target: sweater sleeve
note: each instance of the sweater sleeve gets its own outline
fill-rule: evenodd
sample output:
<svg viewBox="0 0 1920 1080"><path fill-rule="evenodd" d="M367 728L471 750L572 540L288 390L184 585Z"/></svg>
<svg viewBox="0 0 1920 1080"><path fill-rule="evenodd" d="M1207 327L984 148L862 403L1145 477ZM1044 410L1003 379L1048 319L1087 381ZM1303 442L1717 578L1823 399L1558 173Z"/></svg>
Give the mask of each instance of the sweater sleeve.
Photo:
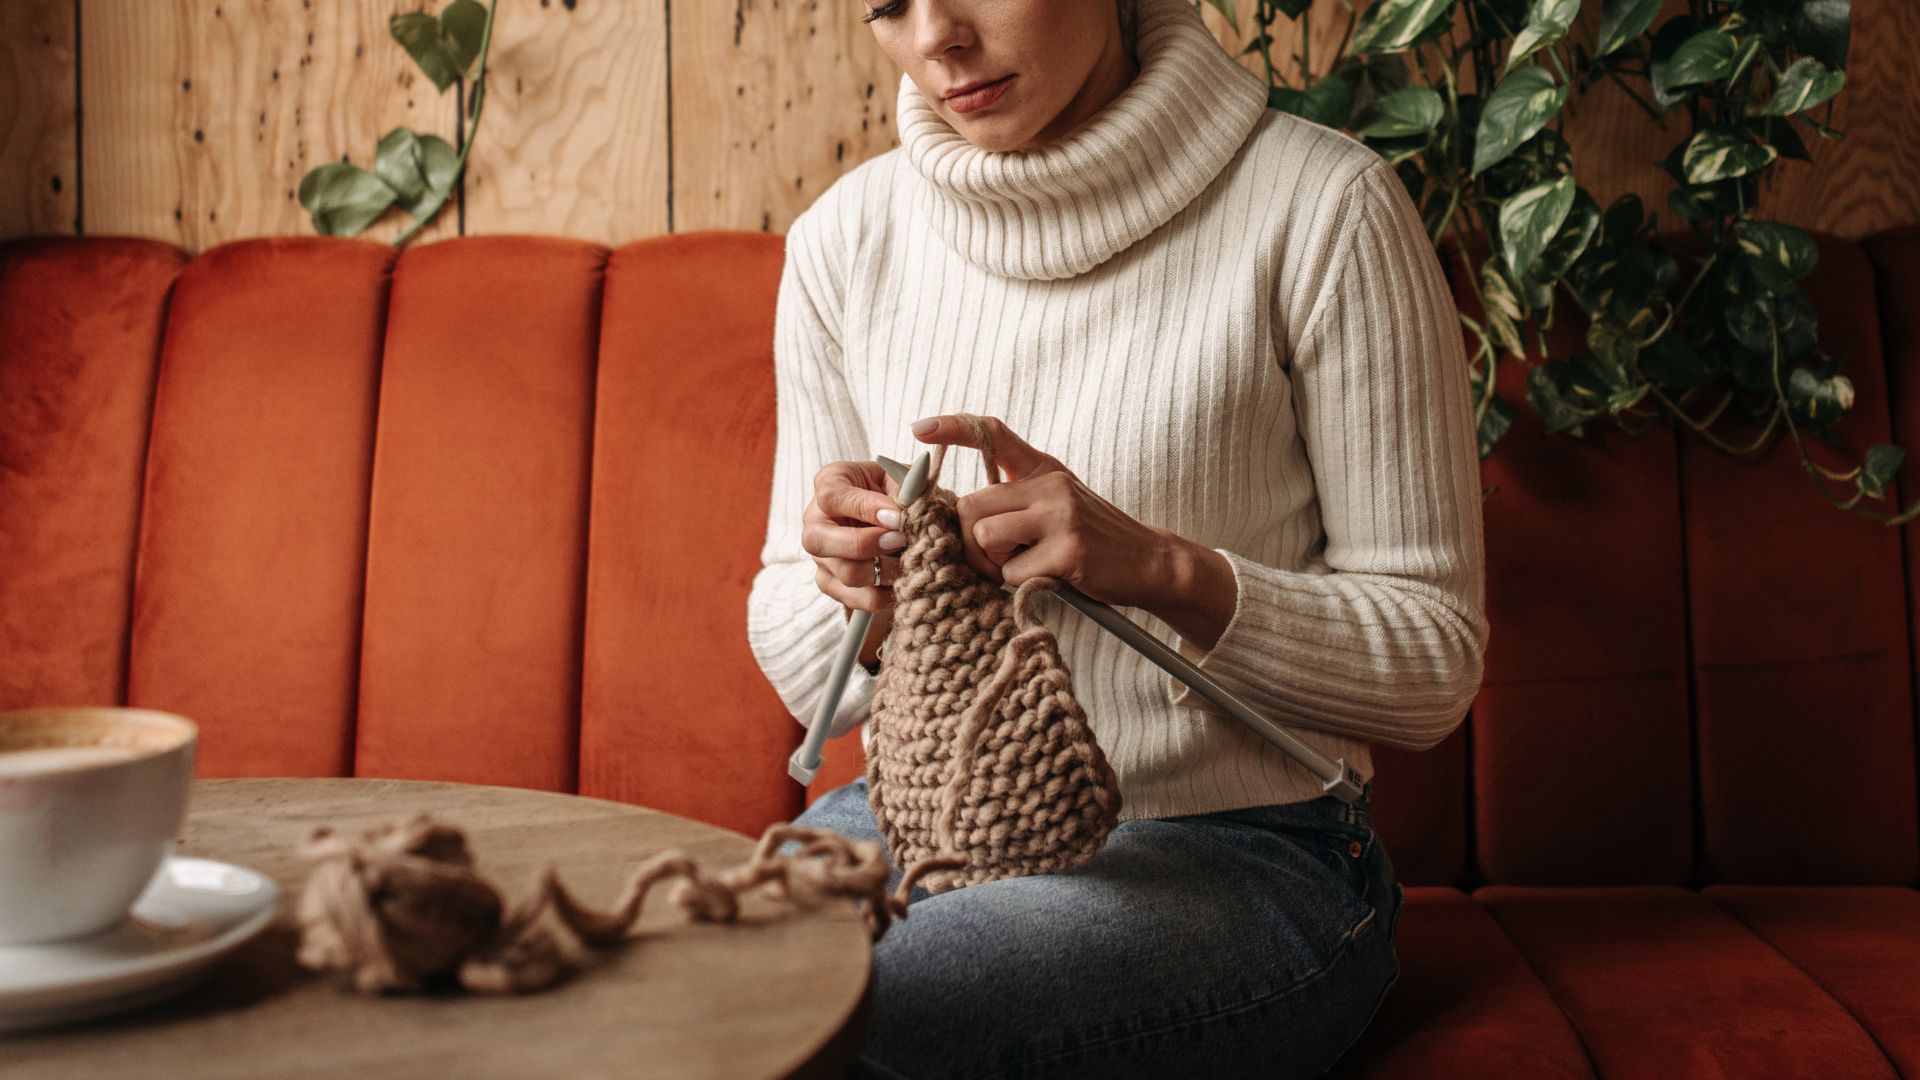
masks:
<svg viewBox="0 0 1920 1080"><path fill-rule="evenodd" d="M1214 548L1232 565L1236 597L1233 617L1209 652L1176 635L1178 650L1256 710L1279 722L1419 751L1437 745L1462 721L1479 688L1489 627L1484 611L1485 563L1477 446L1466 353L1449 287L1414 203L1391 168L1379 160L1354 177L1337 205L1325 273L1288 365L1297 422L1315 482L1324 540L1323 555L1299 571L1263 565L1227 548ZM1173 706L1204 710L1215 706L1168 674L1164 681Z"/></svg>
<svg viewBox="0 0 1920 1080"><path fill-rule="evenodd" d="M833 236L821 234L839 224L810 208L797 217L787 233L783 268L777 291L773 347L776 388L776 444L765 540L748 599L747 630L750 647L764 674L799 724L810 725L826 688L830 666L843 639L850 612L816 585L816 565L801 543L802 513L813 496L813 475L831 461L870 458L868 441L843 378L838 293L842 277L832 263ZM840 736L861 723L869 714L875 679L858 663L852 667L828 735Z"/></svg>

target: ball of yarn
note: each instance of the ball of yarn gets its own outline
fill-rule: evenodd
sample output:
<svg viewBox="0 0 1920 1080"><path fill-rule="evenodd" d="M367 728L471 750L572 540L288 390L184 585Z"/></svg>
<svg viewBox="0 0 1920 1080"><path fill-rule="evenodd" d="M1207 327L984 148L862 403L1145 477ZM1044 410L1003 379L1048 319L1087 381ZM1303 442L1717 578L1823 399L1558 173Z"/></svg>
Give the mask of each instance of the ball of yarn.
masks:
<svg viewBox="0 0 1920 1080"><path fill-rule="evenodd" d="M743 893L759 888L778 898L812 905L832 896L859 899L868 933L877 941L895 918L905 918L917 874L907 874L892 893L885 891L891 868L879 844L850 838L832 831L780 822L767 827L749 860L712 873L678 848L659 852L638 865L611 911L599 911L580 902L547 867L532 897L510 909L496 888L476 871L462 831L423 815L377 823L354 836L319 827L301 844L300 855L315 863L296 902L293 915L301 937L295 960L311 970L345 972L354 988L367 993L418 991L435 984L456 984L475 993L504 993L544 989L558 983L581 965L588 948L609 948L626 940L653 885L672 880L670 901L698 921L735 922ZM777 852L789 840L801 845L792 855Z"/></svg>

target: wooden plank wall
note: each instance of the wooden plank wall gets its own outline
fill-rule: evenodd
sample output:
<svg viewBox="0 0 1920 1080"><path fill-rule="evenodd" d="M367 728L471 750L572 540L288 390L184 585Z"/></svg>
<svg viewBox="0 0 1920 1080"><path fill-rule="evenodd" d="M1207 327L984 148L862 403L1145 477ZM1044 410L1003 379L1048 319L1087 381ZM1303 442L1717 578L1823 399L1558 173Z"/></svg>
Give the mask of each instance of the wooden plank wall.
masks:
<svg viewBox="0 0 1920 1080"><path fill-rule="evenodd" d="M538 231L615 244L664 231L719 228L781 230L843 171L898 144L893 117L899 73L877 48L856 0L502 0L491 92L459 214L449 211L426 236ZM381 134L398 123L455 136L456 94L437 95L385 33L385 20L418 0L0 0L0 237L45 232L128 233L167 239L195 251L237 237L310 231L293 193L308 167L328 159L367 162ZM1920 54L1920 5L1911 0L1854 0L1853 53L1835 121L1845 141L1810 140L1817 162L1777 167L1766 207L1770 216L1851 237L1920 221L1920 83L1908 58ZM1627 190L1661 206L1670 183L1652 165L1679 133L1659 128L1610 82L1575 100L1567 123L1584 181L1604 203ZM1340 0L1320 0L1312 21L1317 55L1329 56L1345 24ZM1231 45L1227 23L1209 9L1207 21ZM1584 18L1597 21L1600 0L1586 0ZM397 219L369 234L392 236Z"/></svg>

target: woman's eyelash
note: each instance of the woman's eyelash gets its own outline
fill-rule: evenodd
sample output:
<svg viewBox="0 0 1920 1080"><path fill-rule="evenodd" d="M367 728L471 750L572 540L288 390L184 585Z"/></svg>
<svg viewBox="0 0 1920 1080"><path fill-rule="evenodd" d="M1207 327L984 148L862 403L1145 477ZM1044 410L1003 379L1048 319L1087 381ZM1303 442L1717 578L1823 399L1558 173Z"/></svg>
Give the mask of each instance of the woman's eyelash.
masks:
<svg viewBox="0 0 1920 1080"><path fill-rule="evenodd" d="M870 8L863 18L864 22L871 22L877 19L889 17L896 13L905 0L892 0L892 2L877 8Z"/></svg>

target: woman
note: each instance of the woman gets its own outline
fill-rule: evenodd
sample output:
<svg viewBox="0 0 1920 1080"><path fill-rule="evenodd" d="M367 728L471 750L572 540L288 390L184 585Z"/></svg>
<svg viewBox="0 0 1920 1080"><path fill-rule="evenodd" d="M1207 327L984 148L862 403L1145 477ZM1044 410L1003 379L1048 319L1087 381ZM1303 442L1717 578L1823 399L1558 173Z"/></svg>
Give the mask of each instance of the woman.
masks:
<svg viewBox="0 0 1920 1080"><path fill-rule="evenodd" d="M848 171L792 224L775 319L778 443L768 533L747 619L756 657L798 721L811 721L849 614L876 612L866 655L889 629L899 507L875 454L906 458L934 444L974 445L961 411L987 416L1006 482L988 486L979 454L949 453L941 483L957 493L970 563L1005 584L1050 574L1128 613L1260 711L1371 779L1370 744L1431 748L1459 724L1479 685L1487 633L1476 444L1464 350L1447 286L1416 211L1394 171L1356 139L1266 107L1265 84L1223 51L1183 0L1013 0L894 0L866 12L879 45L903 70L896 104L901 146ZM915 900L876 947L871 1025L857 1071L883 1077L1319 1075L1361 1034L1400 972L1393 948L1403 891L1371 825L1371 791L1349 807L1285 755L1065 605L1042 603L1091 724L1121 783L1122 819L1096 857L1068 872L998 880ZM824 794L798 820L879 841L863 778ZM855 667L830 731L838 737L869 715L873 674Z"/></svg>

